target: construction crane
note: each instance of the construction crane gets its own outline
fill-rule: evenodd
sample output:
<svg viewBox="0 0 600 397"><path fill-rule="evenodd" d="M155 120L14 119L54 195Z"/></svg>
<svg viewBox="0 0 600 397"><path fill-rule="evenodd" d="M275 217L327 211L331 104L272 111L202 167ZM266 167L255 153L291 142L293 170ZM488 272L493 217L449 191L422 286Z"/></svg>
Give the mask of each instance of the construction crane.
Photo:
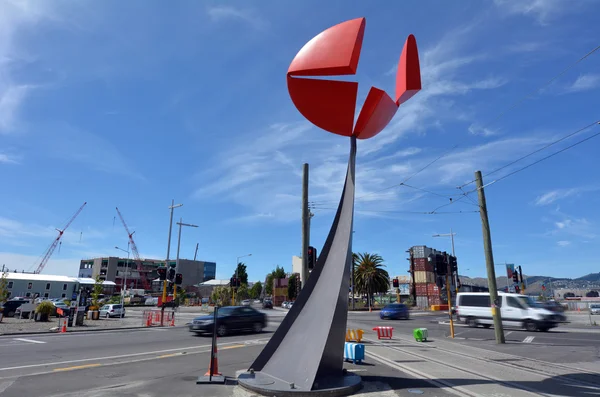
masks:
<svg viewBox="0 0 600 397"><path fill-rule="evenodd" d="M82 206L79 208L62 229L56 229L59 234L47 250L44 255L40 263L34 273L37 274L41 273L47 263L58 245L61 243L61 239L63 235L66 230L71 224L83 209L88 202L84 202Z"/></svg>
<svg viewBox="0 0 600 397"><path fill-rule="evenodd" d="M151 287L147 279L143 265L143 263L140 257L137 247L133 238L135 231L131 233L121 213L116 206L116 211L128 235L129 242L130 244L130 248L133 254L142 283L144 290L151 290Z"/></svg>

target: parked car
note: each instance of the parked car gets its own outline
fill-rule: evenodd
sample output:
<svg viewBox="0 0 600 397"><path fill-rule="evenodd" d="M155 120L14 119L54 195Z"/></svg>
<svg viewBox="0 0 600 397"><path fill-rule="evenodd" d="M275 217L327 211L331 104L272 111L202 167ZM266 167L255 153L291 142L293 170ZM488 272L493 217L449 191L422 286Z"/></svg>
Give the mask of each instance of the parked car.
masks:
<svg viewBox="0 0 600 397"><path fill-rule="evenodd" d="M112 317L125 317L125 308L120 304L109 304L102 306L99 311L100 318L101 317L109 318Z"/></svg>
<svg viewBox="0 0 600 397"><path fill-rule="evenodd" d="M594 315L599 314L600 314L600 304L592 304L589 306L590 312L590 314Z"/></svg>
<svg viewBox="0 0 600 397"><path fill-rule="evenodd" d="M291 309L294 303L293 300L292 302L288 302L287 307L289 309Z"/></svg>
<svg viewBox="0 0 600 397"><path fill-rule="evenodd" d="M272 300L268 299L265 299L263 302L263 308L268 309L266 308L271 309L273 308L273 304Z"/></svg>
<svg viewBox="0 0 600 397"><path fill-rule="evenodd" d="M251 301L248 299L244 300L241 303L242 306L249 306L251 305Z"/></svg>
<svg viewBox="0 0 600 397"><path fill-rule="evenodd" d="M394 304L389 304L382 308L380 312L380 319L402 319L409 320L409 311L408 307L404 304L396 303L392 303Z"/></svg>
<svg viewBox="0 0 600 397"><path fill-rule="evenodd" d="M3 309L3 316L8 317L13 317L15 314L18 307L25 303L29 303L29 299L23 299L18 298L14 299L11 299L7 301L2 305Z"/></svg>
<svg viewBox="0 0 600 397"><path fill-rule="evenodd" d="M288 308L288 301L284 301L281 306L283 308Z"/></svg>
<svg viewBox="0 0 600 397"><path fill-rule="evenodd" d="M529 297L520 294L512 293L499 293L497 304L501 310L502 324L507 327L515 327L524 328L528 331L546 331L557 326L560 322L560 316L546 309L533 304ZM468 326L475 327L481 325L485 328L490 328L493 324L490 297L489 293L459 293L457 299L456 312L465 322Z"/></svg>
<svg viewBox="0 0 600 397"><path fill-rule="evenodd" d="M254 302L256 304L260 304L261 302L261 300L259 299L255 299Z"/></svg>
<svg viewBox="0 0 600 397"><path fill-rule="evenodd" d="M557 317L559 322L567 322L567 317L564 313L564 307L558 303L554 301L540 302L535 302L532 297L530 299L531 305L546 309L554 313Z"/></svg>
<svg viewBox="0 0 600 397"><path fill-rule="evenodd" d="M226 306L218 309L217 324L217 334L221 337L236 331L249 330L259 334L267 324L266 315L248 306ZM189 326L189 331L200 334L203 333L212 333L214 328L214 315L208 315L195 318Z"/></svg>

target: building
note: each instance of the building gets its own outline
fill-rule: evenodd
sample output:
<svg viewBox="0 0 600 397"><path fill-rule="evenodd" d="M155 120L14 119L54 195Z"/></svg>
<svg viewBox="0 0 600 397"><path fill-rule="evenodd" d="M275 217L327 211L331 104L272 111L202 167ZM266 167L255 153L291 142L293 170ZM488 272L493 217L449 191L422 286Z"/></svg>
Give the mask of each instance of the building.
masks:
<svg viewBox="0 0 600 397"><path fill-rule="evenodd" d="M298 256L292 256L292 273L295 273L302 274L302 258Z"/></svg>
<svg viewBox="0 0 600 397"><path fill-rule="evenodd" d="M150 286L158 276L157 268L166 266L165 260L149 259L142 259L142 271L139 270L135 260L131 259L115 257L105 257L81 260L78 276L88 278L95 278L99 275L102 280L111 281L115 283L117 287L117 292L121 290L126 277L127 280L127 289L145 289L140 274L144 274ZM195 285L205 281L215 279L216 273L216 262L197 261L180 258L178 272L183 275L183 282L182 287ZM170 260L169 265L176 265L176 260Z"/></svg>
<svg viewBox="0 0 600 397"><path fill-rule="evenodd" d="M35 298L35 297L72 299L73 294L79 290L80 285L85 285L94 284L94 280L64 276L27 273L7 273L7 286L9 297L18 297ZM113 294L115 283L107 281L102 284L106 287L103 292L106 294Z"/></svg>

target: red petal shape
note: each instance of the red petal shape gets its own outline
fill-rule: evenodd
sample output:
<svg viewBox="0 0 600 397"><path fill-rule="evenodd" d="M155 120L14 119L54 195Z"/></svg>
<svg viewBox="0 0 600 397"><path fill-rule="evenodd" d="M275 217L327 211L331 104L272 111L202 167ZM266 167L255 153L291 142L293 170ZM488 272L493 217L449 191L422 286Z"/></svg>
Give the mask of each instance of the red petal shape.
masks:
<svg viewBox="0 0 600 397"><path fill-rule="evenodd" d="M339 24L329 28L313 38L297 53L288 70L288 75L304 76L355 75L358 64L365 28L365 18L357 18Z"/></svg>
<svg viewBox="0 0 600 397"><path fill-rule="evenodd" d="M396 99L396 103L398 106L405 102L418 92L421 88L421 78L418 51L415 37L411 33L406 40L400 59L396 79L396 89L395 93Z"/></svg>
<svg viewBox="0 0 600 397"><path fill-rule="evenodd" d="M303 116L318 127L333 133L350 137L352 133L358 86L357 82L350 82L296 78L288 76L287 81L289 94L295 106Z"/></svg>
<svg viewBox="0 0 600 397"><path fill-rule="evenodd" d="M354 131L354 135L359 139L367 139L373 137L383 130L388 124L396 113L398 106L386 92L372 86L359 115Z"/></svg>

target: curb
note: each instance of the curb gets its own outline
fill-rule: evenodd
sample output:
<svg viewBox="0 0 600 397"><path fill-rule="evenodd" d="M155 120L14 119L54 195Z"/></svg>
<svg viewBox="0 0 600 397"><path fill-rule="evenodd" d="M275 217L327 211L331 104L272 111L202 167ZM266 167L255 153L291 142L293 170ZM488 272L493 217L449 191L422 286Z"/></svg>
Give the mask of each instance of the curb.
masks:
<svg viewBox="0 0 600 397"><path fill-rule="evenodd" d="M97 332L113 332L133 330L140 329L170 329L187 327L187 323L186 325L180 325L172 327L170 326L157 326L151 327L141 326L129 327L111 328L89 329L72 330L68 330L67 333L74 333ZM16 332L0 333L0 337L5 336L34 335L60 335L65 333L60 333L56 331L34 331L30 332Z"/></svg>

